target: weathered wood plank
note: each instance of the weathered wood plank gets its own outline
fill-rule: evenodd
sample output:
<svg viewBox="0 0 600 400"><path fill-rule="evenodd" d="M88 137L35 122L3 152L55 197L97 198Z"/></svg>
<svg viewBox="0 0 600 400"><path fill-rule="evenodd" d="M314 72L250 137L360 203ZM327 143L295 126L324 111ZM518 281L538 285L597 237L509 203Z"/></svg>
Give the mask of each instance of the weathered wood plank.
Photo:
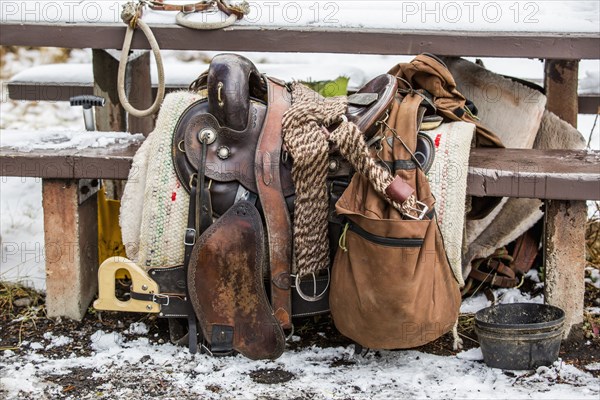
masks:
<svg viewBox="0 0 600 400"><path fill-rule="evenodd" d="M577 127L578 103L578 84L579 60L546 60L544 70L545 80L544 84L546 92L547 100L546 108L575 127Z"/></svg>
<svg viewBox="0 0 600 400"><path fill-rule="evenodd" d="M36 101L67 101L74 96L93 94L93 84L60 84L53 82L40 81L36 82L9 81L6 84L8 91L9 98L13 100ZM595 114L600 113L600 95L595 94L591 95L579 95L579 114ZM169 93L173 91L186 90L189 85L180 85L170 84L167 80L166 85L166 92ZM154 99L157 94L157 85L153 83L150 98ZM141 130L135 129L131 129L132 132L142 132ZM167 64L165 68L170 68Z"/></svg>
<svg viewBox="0 0 600 400"><path fill-rule="evenodd" d="M585 286L584 282L585 268L585 223L587 219L587 205L585 201L547 201L545 203L545 223L544 244L545 286L544 291L546 303L562 308L565 312L564 337L568 337L573 326L583 322ZM546 60L545 67L545 87L548 100L546 108L577 128L578 106L577 92L578 88L578 61L561 59L559 60ZM596 171L600 170L600 164L596 158L596 162L591 165ZM565 185L565 190L577 190L569 185Z"/></svg>
<svg viewBox="0 0 600 400"><path fill-rule="evenodd" d="M472 149L469 164L467 193L476 196L502 196L528 198L574 200L600 200L600 152L594 151L500 149L480 149ZM132 159L140 144L132 144L127 146L111 146L101 149L92 149L51 151L47 150L25 153L5 148L0 148L0 176L17 176L51 178L82 178L127 179L131 167Z"/></svg>
<svg viewBox="0 0 600 400"><path fill-rule="evenodd" d="M600 114L600 95L594 95L580 95L578 105L580 115L581 114Z"/></svg>
<svg viewBox="0 0 600 400"><path fill-rule="evenodd" d="M252 51L277 52L319 52L406 55L413 55L425 52L450 56L510 57L577 59L600 59L599 33L490 32L454 31L421 31L310 27L234 26L223 30L203 31L184 28L174 25L154 25L152 29L162 49L185 50ZM90 48L121 49L126 28L120 23L102 24L75 24L53 23L26 24L7 22L2 25L0 45L41 46L76 48ZM132 47L136 49L149 49L149 45L143 34L136 32Z"/></svg>
<svg viewBox="0 0 600 400"><path fill-rule="evenodd" d="M525 198L555 199L566 200L578 200L582 199L595 200L600 199L600 152L563 150L486 149L481 148L471 150L469 165L468 193L475 196L501 196Z"/></svg>
<svg viewBox="0 0 600 400"><path fill-rule="evenodd" d="M97 275L98 259L97 236L97 199L95 195L79 206L78 201L78 185L76 180L46 179L42 182L45 240L46 282L47 291L46 302L47 313L49 317L66 317L77 320L81 320L85 314L90 303L97 291Z"/></svg>
<svg viewBox="0 0 600 400"><path fill-rule="evenodd" d="M22 152L8 148L0 148L0 176L29 177L34 177L60 179L92 179L96 178L115 179L127 179L130 170L133 157L140 144L131 144L127 146L109 146L103 149L88 148L80 150L75 149L63 150L37 150L33 152Z"/></svg>
<svg viewBox="0 0 600 400"><path fill-rule="evenodd" d="M564 338L568 336L573 326L583 322L584 299L585 289L585 229L587 218L587 205L585 201L546 201L545 212L544 252L545 280L544 295L546 303L562 308L566 313Z"/></svg>
<svg viewBox="0 0 600 400"><path fill-rule="evenodd" d="M96 129L99 131L114 131L125 132L127 128L127 118L125 110L120 103L117 88L117 78L119 61L109 53L101 49L92 49L93 61L92 61L94 80L94 95L105 98L106 102L105 107L96 107Z"/></svg>

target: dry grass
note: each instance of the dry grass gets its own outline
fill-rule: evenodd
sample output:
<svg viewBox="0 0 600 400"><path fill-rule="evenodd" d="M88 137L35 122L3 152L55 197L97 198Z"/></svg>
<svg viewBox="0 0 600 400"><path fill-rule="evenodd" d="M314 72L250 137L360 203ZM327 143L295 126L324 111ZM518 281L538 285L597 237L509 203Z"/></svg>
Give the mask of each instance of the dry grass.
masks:
<svg viewBox="0 0 600 400"><path fill-rule="evenodd" d="M31 47L9 46L0 46L0 78L7 79L14 73L19 71L13 71L9 64L14 59L18 59L26 65L31 66L44 64L65 63L69 60L71 53L71 49L45 47ZM34 54L28 50L30 50L39 50Z"/></svg>
<svg viewBox="0 0 600 400"><path fill-rule="evenodd" d="M17 350L21 345L22 339L26 334L29 327L36 327L36 322L41 318L46 318L44 302L44 296L35 290L18 285L0 282L0 324L7 326L11 323L19 323L18 336L18 345L9 347L0 347L0 351L7 350Z"/></svg>

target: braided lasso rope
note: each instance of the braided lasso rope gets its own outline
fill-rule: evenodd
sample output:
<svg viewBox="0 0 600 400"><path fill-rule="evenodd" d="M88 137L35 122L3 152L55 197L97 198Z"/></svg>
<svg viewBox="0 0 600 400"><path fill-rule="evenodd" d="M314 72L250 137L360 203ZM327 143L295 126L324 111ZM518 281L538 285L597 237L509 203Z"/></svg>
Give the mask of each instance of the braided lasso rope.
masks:
<svg viewBox="0 0 600 400"><path fill-rule="evenodd" d="M160 109L166 92L164 66L159 46L150 28L141 18L145 2L136 3L132 1L123 5L122 18L124 23L128 25L124 41L119 64L117 88L120 102L124 109L130 114L135 117L140 118L155 114ZM139 110L132 106L125 91L125 81L127 62L135 29L139 26L149 42L156 60L158 76L158 92L155 100L151 106L145 110Z"/></svg>
<svg viewBox="0 0 600 400"><path fill-rule="evenodd" d="M324 98L300 83L292 83L292 106L283 116L283 138L286 148L293 160L292 176L296 191L294 218L294 251L298 276L304 276L329 267L328 215L329 209L327 179L329 146L330 142L338 146L341 154L350 162L357 172L366 177L377 192L402 214L407 214L416 201L414 195L402 204L392 200L386 194L386 188L394 181L394 176L384 167L378 164L371 155L362 134L354 123L349 122L344 115L349 102L345 96L330 98ZM331 134L325 128L336 123L340 124Z"/></svg>

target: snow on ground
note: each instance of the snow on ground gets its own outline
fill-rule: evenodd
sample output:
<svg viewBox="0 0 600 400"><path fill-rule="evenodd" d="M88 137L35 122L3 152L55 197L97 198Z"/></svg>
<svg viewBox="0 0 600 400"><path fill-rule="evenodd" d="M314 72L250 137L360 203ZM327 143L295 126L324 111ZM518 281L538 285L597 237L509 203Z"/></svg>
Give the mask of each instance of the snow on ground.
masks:
<svg viewBox="0 0 600 400"><path fill-rule="evenodd" d="M48 383L42 377L67 375L79 369L92 369L92 379L103 382L85 398L147 398L146 388L151 388L156 394L156 385L160 382L160 398L247 399L264 398L291 399L295 398L340 399L454 398L469 399L597 399L600 394L600 380L559 360L549 367L541 367L534 371L504 371L486 367L477 348L453 357L444 357L413 351L381 351L368 353L364 356L355 355L353 348L325 348L312 347L298 351L287 351L276 361L251 361L240 356L223 358L189 354L186 350L169 344L159 345L153 344L143 337L129 339L120 333L97 331L91 338L94 352L90 355L53 359L44 355L43 344L29 343L29 349L16 354L9 350L0 355L0 387L8 391L7 400L21 398L27 394L32 398L69 398L61 386ZM255 383L251 373L261 369L283 370L294 375L290 381L271 385ZM60 345L58 339L51 337L52 343Z"/></svg>

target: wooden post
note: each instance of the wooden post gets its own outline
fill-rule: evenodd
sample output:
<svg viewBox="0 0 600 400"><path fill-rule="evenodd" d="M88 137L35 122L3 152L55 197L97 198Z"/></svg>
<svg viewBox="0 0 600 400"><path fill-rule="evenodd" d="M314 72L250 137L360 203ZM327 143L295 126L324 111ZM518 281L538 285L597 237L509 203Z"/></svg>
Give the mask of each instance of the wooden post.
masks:
<svg viewBox="0 0 600 400"><path fill-rule="evenodd" d="M117 88L117 84L118 68L119 64L118 59L105 50L93 49L93 56L94 95L100 96L106 98L106 103L104 107L96 107L96 129L99 131L106 131L125 132L127 128L127 124L126 113L120 103Z"/></svg>
<svg viewBox="0 0 600 400"><path fill-rule="evenodd" d="M562 308L566 314L564 338L568 336L573 326L583 321L584 294L585 290L584 278L585 264L585 223L587 219L587 205L585 201L547 201L545 209L544 259L546 276L545 299L547 303ZM545 86L548 99L547 104L547 109L576 127L578 112L578 60L547 60L545 66Z"/></svg>
<svg viewBox="0 0 600 400"><path fill-rule="evenodd" d="M577 127L578 108L578 72L579 60L546 60L545 67L545 87L547 99L547 109L575 127Z"/></svg>
<svg viewBox="0 0 600 400"><path fill-rule="evenodd" d="M107 103L104 107L96 109L96 126L98 131L126 131L134 133L142 133L146 135L150 133L154 127L154 117L138 118L128 116L120 103L117 88L117 81L119 62L119 55L114 52L94 49L93 54L94 86L94 94L105 98ZM150 51L136 51L129 56L125 78L126 92L132 105L139 109L147 109L153 102L150 69Z"/></svg>
<svg viewBox="0 0 600 400"><path fill-rule="evenodd" d="M97 200L96 195L79 205L78 185L76 180L44 179L42 185L45 239L46 283L47 290L46 303L48 317L66 317L77 320L81 320L85 314L91 301L97 293L98 242L97 235Z"/></svg>
<svg viewBox="0 0 600 400"><path fill-rule="evenodd" d="M96 127L98 131L109 131L141 133L147 135L153 130L154 120L152 116L140 119L128 116L120 102L117 88L119 61L120 54L118 52L93 49L94 94L106 98L106 105L102 107L96 107ZM138 51L129 56L125 82L129 100L135 108L148 108L152 102L152 92L150 70L150 51ZM120 199L124 188L124 182L114 181L104 181L104 187L108 197L114 199Z"/></svg>
<svg viewBox="0 0 600 400"><path fill-rule="evenodd" d="M119 61L113 52L97 49L93 49L94 95L100 96L106 98L106 104L102 107L95 107L96 129L100 131L126 132L127 128L127 115L120 103L117 88L117 81ZM103 183L103 187L106 192L108 197L112 199L120 199L124 188L122 183L118 181L106 180Z"/></svg>

